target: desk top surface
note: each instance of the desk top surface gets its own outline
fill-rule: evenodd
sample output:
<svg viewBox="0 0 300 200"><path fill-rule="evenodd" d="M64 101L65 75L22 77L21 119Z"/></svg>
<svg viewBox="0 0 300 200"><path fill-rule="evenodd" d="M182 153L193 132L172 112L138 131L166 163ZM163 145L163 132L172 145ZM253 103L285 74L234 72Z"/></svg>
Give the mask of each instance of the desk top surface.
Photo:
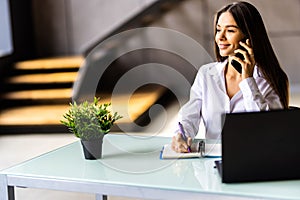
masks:
<svg viewBox="0 0 300 200"><path fill-rule="evenodd" d="M300 199L300 180L263 182L235 184L225 184L221 182L221 179L217 171L214 167L214 159L210 158L167 160L160 160L160 152L163 145L170 142L170 138L163 137L137 136L122 134L109 134L104 137L102 159L94 160L85 160L80 142L76 142L50 152L0 172L2 174L53 179L59 179L98 183L117 184L125 186L133 186L153 188L182 191L199 192L226 195L232 195L248 197L274 198L285 199Z"/></svg>

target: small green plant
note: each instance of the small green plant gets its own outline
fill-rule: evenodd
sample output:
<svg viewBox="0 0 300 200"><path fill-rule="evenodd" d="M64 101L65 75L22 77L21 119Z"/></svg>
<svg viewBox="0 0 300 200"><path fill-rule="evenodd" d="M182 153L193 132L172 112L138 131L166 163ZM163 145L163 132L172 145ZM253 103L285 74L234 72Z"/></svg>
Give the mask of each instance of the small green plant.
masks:
<svg viewBox="0 0 300 200"><path fill-rule="evenodd" d="M111 103L107 103L101 104L99 102L99 98L94 97L94 102L83 101L85 102L78 104L76 102L70 103L70 109L62 117L66 120L61 120L61 123L68 127L70 131L77 137L83 140L93 140L102 138L104 134L108 133L116 120L123 118L117 112L113 113L109 110Z"/></svg>

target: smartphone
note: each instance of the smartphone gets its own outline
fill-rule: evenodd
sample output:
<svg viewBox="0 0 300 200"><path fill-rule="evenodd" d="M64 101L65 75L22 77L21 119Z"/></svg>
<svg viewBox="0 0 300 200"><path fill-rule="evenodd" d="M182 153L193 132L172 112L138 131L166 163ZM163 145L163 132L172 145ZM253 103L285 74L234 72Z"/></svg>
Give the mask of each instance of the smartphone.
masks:
<svg viewBox="0 0 300 200"><path fill-rule="evenodd" d="M242 71L242 67L240 63L235 60L233 60L232 59L231 64L241 75ZM235 56L243 60L244 60L244 56L240 53L237 53ZM240 45L240 49L245 50L247 50L241 46ZM246 39L242 39L244 40L240 40L245 43L246 41Z"/></svg>

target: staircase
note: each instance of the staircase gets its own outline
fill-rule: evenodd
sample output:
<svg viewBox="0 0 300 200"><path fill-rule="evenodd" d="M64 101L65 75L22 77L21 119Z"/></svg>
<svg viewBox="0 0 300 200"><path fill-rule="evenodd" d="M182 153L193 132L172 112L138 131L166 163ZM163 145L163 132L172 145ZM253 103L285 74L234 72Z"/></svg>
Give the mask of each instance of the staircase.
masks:
<svg viewBox="0 0 300 200"><path fill-rule="evenodd" d="M16 63L12 74L4 80L4 86L1 90L0 127L0 134L23 133L47 133L68 132L67 128L60 123L62 116L69 108L69 104L71 101L72 88L73 84L76 79L78 71L84 59L82 56L74 56L70 57L64 57L44 59L33 60ZM123 116L127 116L118 121L118 123L129 124L137 121L145 114L147 110L165 94L167 90L163 87L156 85L148 85L138 90L131 96L129 102L126 94L120 94L114 101L114 105L113 109ZM110 101L110 94L97 94L98 97L101 97L101 103L105 103Z"/></svg>
<svg viewBox="0 0 300 200"><path fill-rule="evenodd" d="M3 91L2 89L0 119L0 133L6 133L35 132L46 132L67 131L59 122L63 113L68 109L68 104L71 100L72 85L77 76L77 72L83 60L83 56L73 56L71 57L63 57L25 61L16 63L14 66L13 73L3 81L5 86Z"/></svg>
<svg viewBox="0 0 300 200"><path fill-rule="evenodd" d="M21 133L51 133L68 132L67 128L60 123L62 116L69 108L69 103L72 99L72 88L73 84L76 79L78 71L84 59L81 55L77 56L49 58L19 62L14 65L13 73L2 82L0 92L0 134ZM128 100L128 94L119 94L114 101L113 110L118 112L120 115L127 116L118 121L117 124L128 125L129 128L133 122L143 125L148 122L147 112L151 106L157 102L161 103L169 101L172 94L164 87L154 84L139 88ZM163 0L156 1L144 10L134 16L125 23L115 28L105 36L101 37L99 41L89 47L85 53L87 55L100 43L107 38L125 30L147 26L156 21L169 10L178 5L181 0ZM110 94L105 94L101 93L96 95L101 98L101 103L110 101Z"/></svg>

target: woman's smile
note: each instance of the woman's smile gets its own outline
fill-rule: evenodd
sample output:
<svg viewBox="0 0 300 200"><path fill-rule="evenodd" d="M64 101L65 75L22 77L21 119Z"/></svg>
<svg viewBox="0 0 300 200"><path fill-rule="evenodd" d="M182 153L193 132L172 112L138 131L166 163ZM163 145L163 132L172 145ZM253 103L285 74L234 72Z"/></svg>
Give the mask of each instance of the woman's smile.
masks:
<svg viewBox="0 0 300 200"><path fill-rule="evenodd" d="M231 45L229 44L218 44L220 50L228 49L227 48Z"/></svg>

